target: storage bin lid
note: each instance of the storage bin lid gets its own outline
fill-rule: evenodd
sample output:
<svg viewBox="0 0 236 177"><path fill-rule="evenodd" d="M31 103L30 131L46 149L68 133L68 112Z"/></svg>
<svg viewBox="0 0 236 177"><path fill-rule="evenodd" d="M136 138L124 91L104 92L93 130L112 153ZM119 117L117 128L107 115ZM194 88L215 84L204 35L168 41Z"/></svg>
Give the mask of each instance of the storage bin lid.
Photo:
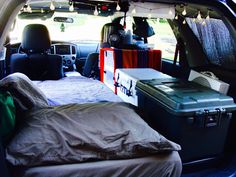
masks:
<svg viewBox="0 0 236 177"><path fill-rule="evenodd" d="M236 105L231 97L221 94L218 92L195 83L174 78L170 78L168 79L164 79L142 80L137 82L136 88L139 94L143 94L147 97L151 99L155 99L157 103L170 111L174 112L175 114L182 113L186 113L195 112L200 110L223 109L230 112L236 109Z"/></svg>

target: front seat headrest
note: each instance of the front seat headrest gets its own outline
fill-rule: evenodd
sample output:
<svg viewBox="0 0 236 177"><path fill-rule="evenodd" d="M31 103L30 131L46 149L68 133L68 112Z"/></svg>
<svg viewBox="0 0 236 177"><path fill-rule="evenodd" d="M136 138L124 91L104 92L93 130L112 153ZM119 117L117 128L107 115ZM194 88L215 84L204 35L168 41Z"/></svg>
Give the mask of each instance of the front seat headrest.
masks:
<svg viewBox="0 0 236 177"><path fill-rule="evenodd" d="M23 31L22 47L22 49L31 52L43 52L48 49L50 48L51 44L49 33L46 27L47 26L45 26L41 24L30 24L25 27Z"/></svg>
<svg viewBox="0 0 236 177"><path fill-rule="evenodd" d="M102 37L101 42L103 43L107 43L111 46L116 47L120 45L121 42L122 44L122 38L124 31L123 26L121 24L117 23L108 23L104 25L102 29L101 36Z"/></svg>

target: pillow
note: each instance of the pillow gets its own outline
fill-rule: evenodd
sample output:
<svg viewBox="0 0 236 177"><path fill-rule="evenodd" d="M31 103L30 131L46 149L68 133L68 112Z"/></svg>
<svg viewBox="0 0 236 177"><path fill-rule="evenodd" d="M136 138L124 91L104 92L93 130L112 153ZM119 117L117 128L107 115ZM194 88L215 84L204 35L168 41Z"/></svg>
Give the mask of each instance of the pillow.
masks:
<svg viewBox="0 0 236 177"><path fill-rule="evenodd" d="M48 106L47 98L46 97L41 90L37 88L29 78L25 75L21 73L16 73L9 75L1 80L0 81L0 89L2 89L6 90L10 92L14 100L15 105L17 110L19 109L25 111L33 108L34 107L43 107Z"/></svg>
<svg viewBox="0 0 236 177"><path fill-rule="evenodd" d="M24 126L12 140L7 147L6 152L6 159L13 165L32 166L41 165L73 163L95 160L120 159L145 156L162 152L175 151L180 150L180 146L168 140L151 128L142 119L138 114L125 103L92 103L88 104L74 104L30 110L27 116L27 121Z"/></svg>

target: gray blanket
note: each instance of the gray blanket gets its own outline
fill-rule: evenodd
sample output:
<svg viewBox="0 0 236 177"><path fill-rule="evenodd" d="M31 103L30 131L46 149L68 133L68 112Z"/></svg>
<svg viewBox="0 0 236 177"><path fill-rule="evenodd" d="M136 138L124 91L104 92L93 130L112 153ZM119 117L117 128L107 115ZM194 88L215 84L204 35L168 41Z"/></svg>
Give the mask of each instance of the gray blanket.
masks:
<svg viewBox="0 0 236 177"><path fill-rule="evenodd" d="M172 151L176 151L180 150L180 146L168 140L148 126L134 110L124 103L113 103L109 102L105 103L72 104L53 107L48 106L46 96L23 74L17 73L8 76L0 81L0 89L5 89L10 91L18 108L24 111L24 121L21 122L23 126L8 145L6 151L6 158L12 164L18 166L30 166L56 164L74 163L95 160L120 159L124 159L145 156L161 152Z"/></svg>
<svg viewBox="0 0 236 177"><path fill-rule="evenodd" d="M13 96L14 102L18 110L19 109L24 111L34 108L32 107L36 107L40 108L48 106L47 98L46 97L43 92L39 89L33 83L26 75L19 73L14 73L0 80L0 89L8 90L11 94Z"/></svg>
<svg viewBox="0 0 236 177"><path fill-rule="evenodd" d="M132 158L136 157L145 156L162 152L180 150L180 146L168 140L152 129L140 118L138 114L125 103L92 103L80 105L73 104L55 107L50 107L38 109L32 109L28 114L28 119L24 126L7 147L7 159L11 164L16 165L31 166L49 164L60 164L81 162L95 160L99 160Z"/></svg>

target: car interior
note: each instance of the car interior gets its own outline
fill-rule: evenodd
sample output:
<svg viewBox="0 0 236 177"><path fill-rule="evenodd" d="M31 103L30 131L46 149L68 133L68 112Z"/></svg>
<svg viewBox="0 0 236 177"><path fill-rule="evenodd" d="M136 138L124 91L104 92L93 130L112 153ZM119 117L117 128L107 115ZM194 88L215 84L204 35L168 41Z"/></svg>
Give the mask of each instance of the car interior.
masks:
<svg viewBox="0 0 236 177"><path fill-rule="evenodd" d="M0 175L6 177L78 176L89 177L96 176L173 177L231 177L236 176L236 142L234 137L236 130L236 19L235 0L106 0L0 0Z"/></svg>

